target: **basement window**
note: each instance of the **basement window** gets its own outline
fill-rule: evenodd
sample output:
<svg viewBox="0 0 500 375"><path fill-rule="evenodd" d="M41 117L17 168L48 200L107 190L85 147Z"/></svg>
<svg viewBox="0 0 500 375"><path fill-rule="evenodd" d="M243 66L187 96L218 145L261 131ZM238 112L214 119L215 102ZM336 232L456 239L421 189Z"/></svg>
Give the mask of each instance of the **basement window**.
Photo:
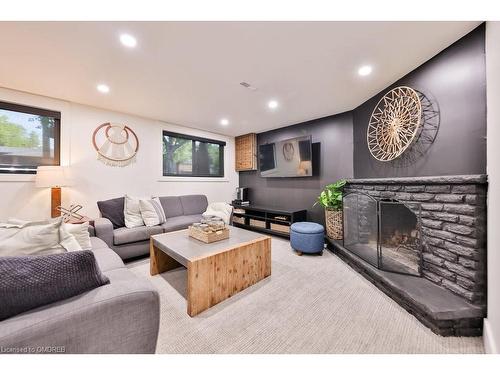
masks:
<svg viewBox="0 0 500 375"><path fill-rule="evenodd" d="M163 131L163 176L190 177L224 177L224 152L225 142L165 131Z"/></svg>
<svg viewBox="0 0 500 375"><path fill-rule="evenodd" d="M60 135L61 113L53 111L4 102L0 102L0 173L35 174L37 166L60 165Z"/></svg>

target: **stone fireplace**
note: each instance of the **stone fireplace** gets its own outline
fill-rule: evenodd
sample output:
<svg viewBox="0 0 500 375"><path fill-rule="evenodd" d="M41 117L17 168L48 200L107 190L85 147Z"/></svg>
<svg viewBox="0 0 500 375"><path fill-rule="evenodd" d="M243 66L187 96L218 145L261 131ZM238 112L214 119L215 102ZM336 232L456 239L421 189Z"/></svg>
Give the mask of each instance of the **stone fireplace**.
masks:
<svg viewBox="0 0 500 375"><path fill-rule="evenodd" d="M486 251L486 193L487 181L485 175L366 179L349 179L344 191L344 240L332 244L337 253L361 273L437 333L444 335L480 335L486 302L486 277L485 273Z"/></svg>

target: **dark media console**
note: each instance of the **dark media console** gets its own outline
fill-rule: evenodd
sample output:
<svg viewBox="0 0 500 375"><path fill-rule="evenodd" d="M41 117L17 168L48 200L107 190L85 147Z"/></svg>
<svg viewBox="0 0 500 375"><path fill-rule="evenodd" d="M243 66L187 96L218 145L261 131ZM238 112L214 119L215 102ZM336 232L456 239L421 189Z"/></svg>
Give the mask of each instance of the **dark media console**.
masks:
<svg viewBox="0 0 500 375"><path fill-rule="evenodd" d="M295 222L306 221L307 217L307 210L292 210L273 207L267 207L255 205L246 205L242 206L238 205L233 205L234 208L232 218L232 222L234 226L242 228L280 236L289 238L290 226Z"/></svg>

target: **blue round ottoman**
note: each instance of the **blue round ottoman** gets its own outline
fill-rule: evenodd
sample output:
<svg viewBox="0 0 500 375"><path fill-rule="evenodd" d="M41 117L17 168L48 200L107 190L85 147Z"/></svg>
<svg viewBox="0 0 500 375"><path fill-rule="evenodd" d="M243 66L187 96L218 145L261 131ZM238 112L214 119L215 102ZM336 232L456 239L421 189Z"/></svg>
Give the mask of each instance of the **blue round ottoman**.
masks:
<svg viewBox="0 0 500 375"><path fill-rule="evenodd" d="M291 247L300 255L303 253L315 254L313 253L322 253L324 248L324 227L320 224L309 222L296 222L291 225L290 238Z"/></svg>

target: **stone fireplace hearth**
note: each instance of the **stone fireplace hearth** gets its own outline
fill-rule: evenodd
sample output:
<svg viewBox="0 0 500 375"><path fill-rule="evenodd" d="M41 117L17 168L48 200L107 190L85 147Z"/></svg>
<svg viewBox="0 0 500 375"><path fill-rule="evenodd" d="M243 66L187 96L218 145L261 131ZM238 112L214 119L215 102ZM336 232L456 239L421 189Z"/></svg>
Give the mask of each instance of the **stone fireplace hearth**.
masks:
<svg viewBox="0 0 500 375"><path fill-rule="evenodd" d="M338 254L385 292L437 333L444 335L480 335L486 302L486 280L485 273L486 251L486 190L487 184L485 175L368 179L349 179L345 189L345 213L356 218L344 223L346 232L344 240L331 244ZM403 225L411 217L387 204L385 219L380 215L383 224L380 228L373 227L374 216L382 211L374 211L374 207L385 207L384 200L403 203L419 216L418 234L411 224ZM398 261L409 266L413 273L401 268L391 269L387 265ZM378 249L371 258L364 253L367 247L378 243ZM421 257L411 246L415 239L417 235ZM354 216L349 213L355 205L363 211ZM359 197L375 203L359 205ZM356 205L352 198L350 202L348 197L356 197ZM364 250L356 252L360 245ZM394 275L387 271L400 273Z"/></svg>

